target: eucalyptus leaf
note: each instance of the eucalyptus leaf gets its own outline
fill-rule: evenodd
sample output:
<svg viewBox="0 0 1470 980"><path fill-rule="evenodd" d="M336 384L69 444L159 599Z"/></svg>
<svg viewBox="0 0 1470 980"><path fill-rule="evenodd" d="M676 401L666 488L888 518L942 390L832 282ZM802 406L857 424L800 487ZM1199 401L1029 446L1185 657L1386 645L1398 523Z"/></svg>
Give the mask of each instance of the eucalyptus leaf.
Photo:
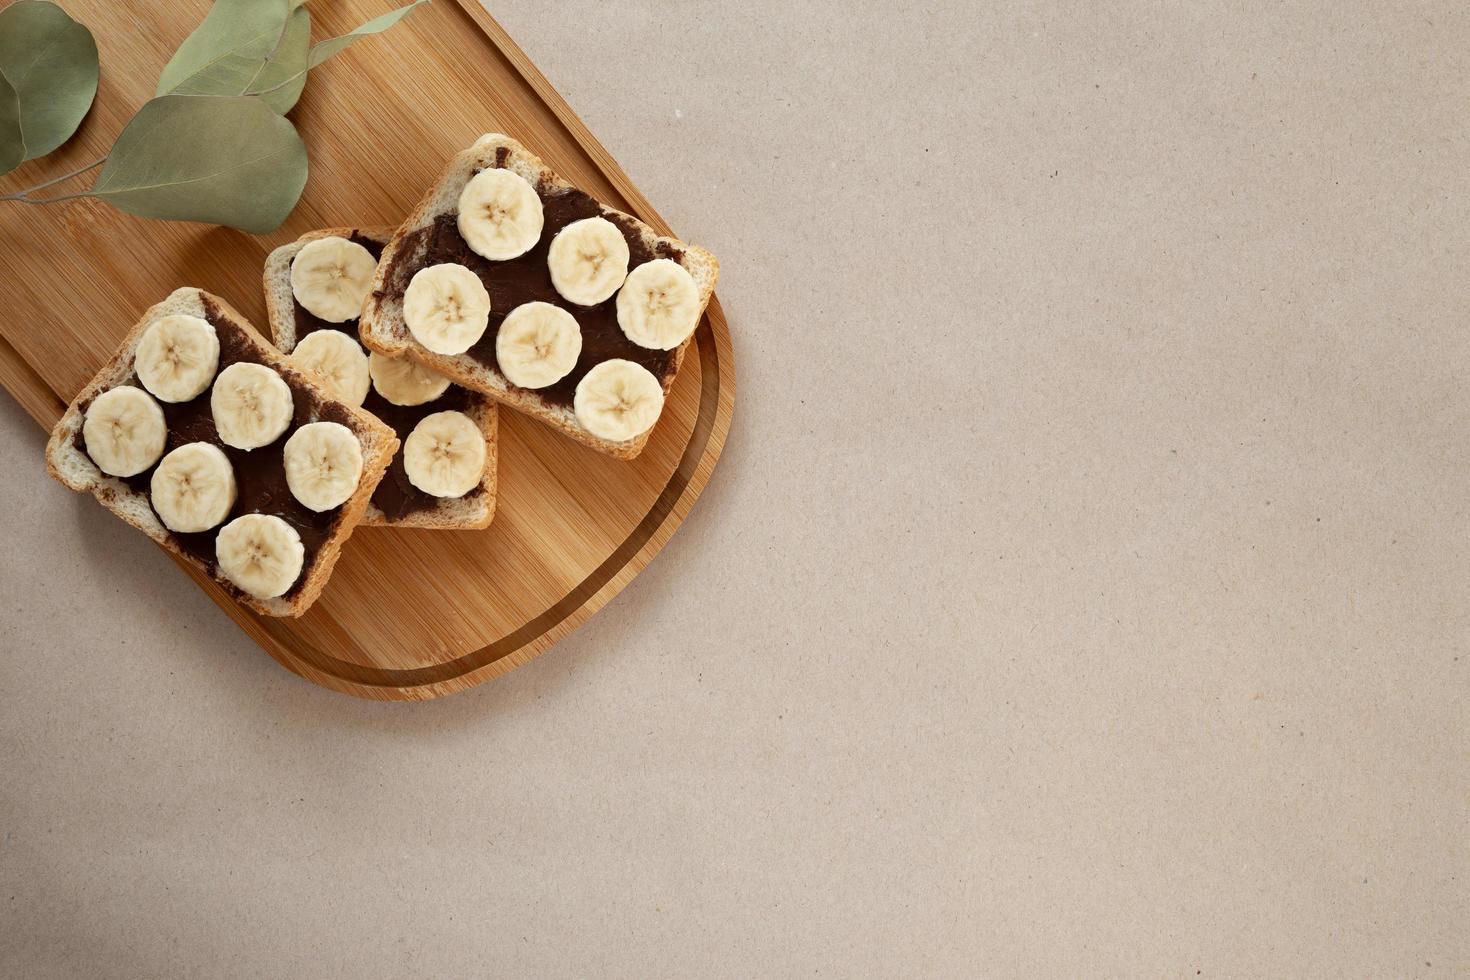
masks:
<svg viewBox="0 0 1470 980"><path fill-rule="evenodd" d="M73 135L95 99L99 74L97 46L89 30L48 0L22 0L0 11L0 71L14 95L16 120L22 148L22 160L29 160L53 151ZM8 143L0 155L0 166L14 153ZM8 104L0 112L9 115Z"/></svg>
<svg viewBox="0 0 1470 980"><path fill-rule="evenodd" d="M363 37L379 33L391 27L416 8L430 0L416 0L411 4L367 21L347 34L322 41L311 47L307 67L313 68L350 46Z"/></svg>
<svg viewBox="0 0 1470 980"><path fill-rule="evenodd" d="M292 0L216 0L206 17L181 45L161 74L155 95L231 96L269 91L265 98L272 108L284 113L295 103L305 82L296 85L293 77L304 70L309 42L309 13Z"/></svg>
<svg viewBox="0 0 1470 980"><path fill-rule="evenodd" d="M282 114L288 112L298 100L306 83L306 66L310 41L310 14L304 6L298 6L289 16L285 29L275 50L243 91L212 93L230 95L263 93L262 97L272 109Z"/></svg>
<svg viewBox="0 0 1470 980"><path fill-rule="evenodd" d="M20 106L15 90L4 76L0 74L0 174L6 173L23 163L25 149L20 127Z"/></svg>
<svg viewBox="0 0 1470 980"><path fill-rule="evenodd" d="M90 193L128 212L147 218L194 221L226 225L257 234L275 230L293 210L307 179L307 149L292 124L256 97L165 95L146 103L117 139L107 163Z"/></svg>

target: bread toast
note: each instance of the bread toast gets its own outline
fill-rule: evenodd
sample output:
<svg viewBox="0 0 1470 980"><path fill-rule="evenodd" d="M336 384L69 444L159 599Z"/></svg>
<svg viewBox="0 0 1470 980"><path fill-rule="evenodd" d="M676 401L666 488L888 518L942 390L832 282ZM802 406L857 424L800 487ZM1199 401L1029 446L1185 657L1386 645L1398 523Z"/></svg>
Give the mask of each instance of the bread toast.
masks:
<svg viewBox="0 0 1470 980"><path fill-rule="evenodd" d="M361 519L370 498L399 446L393 430L366 412L339 403L310 376L293 368L229 303L202 290L184 286L146 311L122 342L118 351L72 401L52 432L45 452L50 475L73 490L92 493L105 507L211 577L245 606L267 616L298 617L319 597L340 554L341 548ZM271 499L260 512L277 514L294 527L306 543L306 557L297 580L285 594L275 598L259 598L242 591L221 574L213 557L214 529L196 534L178 534L165 527L151 506L146 479L156 465L135 477L120 478L103 473L85 451L82 429L86 411L98 394L124 384L135 384L134 355L143 334L157 319L174 314L188 314L209 320L221 337L220 369L239 361L259 363L277 372L291 389L296 411L289 429L276 442L251 452L248 463L253 471L282 472L281 447L290 434L306 422L327 420L343 424L359 439L364 464L357 488L344 504L317 515L291 500ZM231 519L256 510L243 490L230 512ZM179 409L194 412L209 405L208 390ZM192 440L178 435L170 425L166 450ZM233 460L244 459L236 449ZM213 434L212 421L204 429Z"/></svg>
<svg viewBox="0 0 1470 980"><path fill-rule="evenodd" d="M616 297L594 307L572 307L557 295L541 262L545 280L528 293L511 297L489 274L495 264L473 255L453 227L460 193L473 175L487 168L507 168L530 182L547 208L554 201L569 220L599 215L619 226L631 249L630 269L656 258L668 258L685 267L699 290L701 316L718 280L719 263L708 250L659 235L639 219L600 204L560 177L517 141L501 134L489 134L455 157L385 248L359 322L362 340L370 348L392 356L409 355L460 384L541 420L583 444L618 458L632 459L641 452L653 429L633 439L616 443L592 434L577 420L570 397L578 380L600 361L618 356L647 366L667 395L693 337L668 352L639 348L614 327L593 344L587 343L586 314L597 311L605 322ZM457 238L468 262L485 283L492 300L490 325L482 339L463 355L434 354L414 339L403 320L403 295L412 274L426 265L436 243ZM511 384L495 366L494 349L497 326L515 305L530 299L552 302L569 310L584 323L582 355L571 374L547 389L526 389ZM537 260L561 226L548 219L539 244L526 255Z"/></svg>

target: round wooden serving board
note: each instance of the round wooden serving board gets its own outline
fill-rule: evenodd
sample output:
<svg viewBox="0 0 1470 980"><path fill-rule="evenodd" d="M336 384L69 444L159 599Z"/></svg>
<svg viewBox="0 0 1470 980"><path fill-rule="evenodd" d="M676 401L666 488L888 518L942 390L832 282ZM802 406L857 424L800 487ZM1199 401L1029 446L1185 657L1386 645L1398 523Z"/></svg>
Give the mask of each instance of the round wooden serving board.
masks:
<svg viewBox="0 0 1470 980"><path fill-rule="evenodd" d="M515 44L475 0L435 0L382 37L366 40L315 71L293 118L308 144L312 171L304 197L285 226L267 238L189 224L142 221L87 200L42 209L11 205L1 213L0 254L9 273L8 312L0 326L0 381L42 425L50 427L146 307L180 285L195 285L222 295L264 328L260 272L269 249L318 227L395 223L407 213L450 155L487 131L508 132L593 196L673 233ZM273 657L298 674L338 691L384 700L422 700L465 689L525 663L587 619L629 583L669 540L710 477L729 429L734 399L734 355L717 299L709 307L648 447L633 463L602 456L509 409L501 412L498 505L488 531L446 532L360 527L349 541L321 600L298 621L258 617L234 603L205 577L185 569ZM103 154L136 108L149 98L163 63L209 7L207 0L123 5L95 0L63 0L63 6L97 36L103 71L97 102L77 137L51 157L31 162L4 179L4 192L61 174ZM312 5L314 38L333 36L393 7L391 0L340 0Z"/></svg>

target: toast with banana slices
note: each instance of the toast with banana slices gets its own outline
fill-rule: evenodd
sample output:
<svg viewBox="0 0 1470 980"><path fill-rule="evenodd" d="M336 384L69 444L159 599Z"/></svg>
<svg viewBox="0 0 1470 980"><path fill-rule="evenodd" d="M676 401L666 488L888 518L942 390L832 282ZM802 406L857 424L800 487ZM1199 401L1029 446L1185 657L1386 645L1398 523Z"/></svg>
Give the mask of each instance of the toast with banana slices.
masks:
<svg viewBox="0 0 1470 980"><path fill-rule="evenodd" d="M460 384L543 421L581 443L618 458L634 459L647 443L717 281L719 264L708 250L657 234L639 219L603 205L561 178L517 141L501 134L489 134L455 157L384 249L359 323L365 346L394 358L407 355Z"/></svg>
<svg viewBox="0 0 1470 980"><path fill-rule="evenodd" d="M49 473L72 490L92 493L106 508L215 580L243 604L266 616L300 617L320 595L346 542L399 446L392 429L364 411L335 399L313 376L296 369L229 303L200 289L185 286L145 312L113 356L73 400L51 433L46 452Z"/></svg>
<svg viewBox="0 0 1470 980"><path fill-rule="evenodd" d="M311 232L271 252L264 265L263 284L271 332L276 344L300 368L312 371L343 400L366 409L394 430L403 445L369 501L363 524L453 530L481 529L492 523L497 498L498 408L489 397L451 384L448 379L409 358L365 353L358 341L358 316L384 246L392 236L392 228L331 228Z"/></svg>

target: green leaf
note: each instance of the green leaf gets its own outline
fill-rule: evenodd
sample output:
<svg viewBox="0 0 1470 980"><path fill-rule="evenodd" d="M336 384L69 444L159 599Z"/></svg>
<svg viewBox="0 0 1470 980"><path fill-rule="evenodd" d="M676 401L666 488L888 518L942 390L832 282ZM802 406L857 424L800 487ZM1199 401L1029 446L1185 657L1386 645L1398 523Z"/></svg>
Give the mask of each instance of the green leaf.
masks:
<svg viewBox="0 0 1470 980"><path fill-rule="evenodd" d="M183 96L169 94L147 102L118 137L106 165L90 193L126 211L147 218L194 221L226 225L257 234L273 231L284 221L299 199L307 178L307 150L292 124L257 97Z"/></svg>
<svg viewBox="0 0 1470 980"><path fill-rule="evenodd" d="M48 0L22 0L0 11L0 72L15 95L17 124L22 147L22 160L29 160L53 151L73 135L95 98L99 74L97 48L90 31Z"/></svg>
<svg viewBox="0 0 1470 980"><path fill-rule="evenodd" d="M15 90L4 76L0 74L0 174L6 173L23 163L25 149L20 124L20 106Z"/></svg>
<svg viewBox="0 0 1470 980"><path fill-rule="evenodd" d="M243 91L225 92L215 94L260 94L270 107L282 115L288 112L297 102L306 83L306 66L310 41L310 16L306 7L298 6L289 17L276 49Z"/></svg>
<svg viewBox="0 0 1470 980"><path fill-rule="evenodd" d="M273 90L265 98L274 110L285 113L298 99L302 85L282 83L304 69L309 41L309 13L293 0L216 0L202 23L186 39L163 70L155 94L230 96Z"/></svg>
<svg viewBox="0 0 1470 980"><path fill-rule="evenodd" d="M415 2L366 22L347 34L322 41L311 47L307 68L313 68L348 47L363 37L379 33L391 27L417 7L429 0L415 0Z"/></svg>

